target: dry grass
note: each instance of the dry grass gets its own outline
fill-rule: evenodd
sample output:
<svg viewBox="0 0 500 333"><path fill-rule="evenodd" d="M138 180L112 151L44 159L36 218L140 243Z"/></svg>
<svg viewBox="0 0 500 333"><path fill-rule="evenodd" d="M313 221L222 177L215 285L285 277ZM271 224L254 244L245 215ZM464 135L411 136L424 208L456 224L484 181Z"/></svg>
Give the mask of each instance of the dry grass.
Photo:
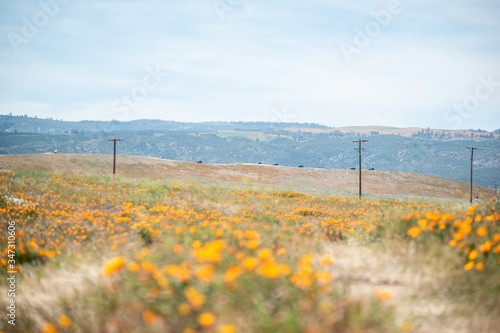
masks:
<svg viewBox="0 0 500 333"><path fill-rule="evenodd" d="M245 164L232 164L228 165L214 164L202 164L173 161L155 158L127 156L117 156L117 177L164 179L226 183L263 184L288 190L328 194L332 193L356 196L358 189L358 172L351 170L339 170L300 168ZM469 185L465 183L437 177L402 172L382 171L364 171L363 176L363 190L365 194L393 198L401 196L411 198L431 198L464 199L468 198ZM51 172L109 175L112 168L112 156L95 155L48 154L33 155L0 156L0 170L32 169ZM495 190L475 185L474 192L485 201L495 196Z"/></svg>

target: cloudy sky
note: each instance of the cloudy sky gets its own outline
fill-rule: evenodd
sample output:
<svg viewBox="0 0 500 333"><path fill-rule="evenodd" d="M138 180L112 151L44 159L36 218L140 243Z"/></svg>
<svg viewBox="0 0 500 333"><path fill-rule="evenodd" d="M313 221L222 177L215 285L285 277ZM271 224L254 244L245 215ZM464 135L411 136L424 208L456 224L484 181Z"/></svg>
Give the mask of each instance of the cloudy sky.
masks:
<svg viewBox="0 0 500 333"><path fill-rule="evenodd" d="M106 120L159 119L181 121L272 121L313 122L331 126L378 125L405 127L413 126L439 128L478 128L490 130L500 128L500 0L372 0L368 1L322 0L141 0L102 0L96 1L62 0L22 1L0 0L0 114L16 114L70 120Z"/></svg>

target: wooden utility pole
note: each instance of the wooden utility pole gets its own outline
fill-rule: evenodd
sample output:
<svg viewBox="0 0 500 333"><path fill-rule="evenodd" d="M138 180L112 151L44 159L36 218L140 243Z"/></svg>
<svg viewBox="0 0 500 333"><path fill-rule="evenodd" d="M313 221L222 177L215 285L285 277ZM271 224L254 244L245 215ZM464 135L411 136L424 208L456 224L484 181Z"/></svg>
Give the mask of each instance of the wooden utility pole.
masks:
<svg viewBox="0 0 500 333"><path fill-rule="evenodd" d="M110 139L107 141L113 141L114 143L113 161L113 174L115 174L116 166L116 142L119 141L123 141L123 139Z"/></svg>
<svg viewBox="0 0 500 333"><path fill-rule="evenodd" d="M466 148L471 150L471 158L470 175L470 203L472 203L473 193L473 156L474 150L476 150L479 148L472 147L468 147Z"/></svg>
<svg viewBox="0 0 500 333"><path fill-rule="evenodd" d="M368 142L368 140L363 140L359 139L361 140L356 140L352 142L358 142L359 144L359 148L355 148L353 149L358 150L359 154L359 199L361 199L362 193L362 182L361 169L361 165L362 157L361 159L362 151L365 149L360 147L363 142Z"/></svg>

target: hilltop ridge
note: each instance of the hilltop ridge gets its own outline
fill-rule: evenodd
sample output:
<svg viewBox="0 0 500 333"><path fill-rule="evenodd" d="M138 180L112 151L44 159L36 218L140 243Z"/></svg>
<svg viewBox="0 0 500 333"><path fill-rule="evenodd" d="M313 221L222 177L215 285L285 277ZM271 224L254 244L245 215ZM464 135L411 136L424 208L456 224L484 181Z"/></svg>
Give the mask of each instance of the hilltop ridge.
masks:
<svg viewBox="0 0 500 333"><path fill-rule="evenodd" d="M420 135L424 136L430 133L450 135L447 138L486 137L500 137L500 129L493 131L466 129L441 129L414 127L407 127L403 128L379 125L361 126L347 126L335 127L313 123L284 122L242 121L216 121L194 122L181 122L156 119L140 119L127 121L109 120L91 120L71 121L23 116L0 115L0 132L49 133L53 134L60 133L72 133L86 131L94 132L105 131L134 131L157 130L198 131L235 130L241 131L248 130L277 129L292 131L299 131L311 133L329 133L336 132L350 134L374 135L372 134L399 135L407 137Z"/></svg>

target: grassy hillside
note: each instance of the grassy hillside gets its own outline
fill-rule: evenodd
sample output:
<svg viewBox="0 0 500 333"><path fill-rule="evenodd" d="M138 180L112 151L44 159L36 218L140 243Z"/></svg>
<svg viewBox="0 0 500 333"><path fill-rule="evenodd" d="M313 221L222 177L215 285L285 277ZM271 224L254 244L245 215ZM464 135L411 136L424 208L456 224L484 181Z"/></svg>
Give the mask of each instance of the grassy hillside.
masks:
<svg viewBox="0 0 500 333"><path fill-rule="evenodd" d="M9 324L4 316L0 322L1 331L86 332L397 332L403 331L420 332L494 332L500 325L499 283L500 279L500 204L492 202L470 207L462 201L413 201L370 198L363 200L325 193L307 194L314 185L308 183L298 186L290 168L273 168L276 173L263 171L252 182L236 179L256 172L256 166L221 167L165 161L162 168L146 159L121 157L120 177L97 175L96 170L102 168L98 157L82 164L81 156L59 155L2 157L2 163L9 159L11 171L0 171L0 242L6 248L1 253L0 293L6 296L11 285L7 283L8 271L15 270L16 326ZM6 309L10 296L0 298L0 307ZM7 246L10 235L16 242L11 254ZM390 186L396 177L387 177L380 186ZM188 179L201 174L209 175L204 179ZM285 187L296 187L296 191L283 191ZM175 173L186 172L183 179ZM302 176L316 171L305 170Z"/></svg>
<svg viewBox="0 0 500 333"><path fill-rule="evenodd" d="M335 170L248 164L202 164L136 156L119 156L117 158L117 177L168 179L202 182L258 184L270 186L284 190L300 191L314 194L358 196L358 170ZM436 177L400 172L369 170L363 170L363 192L365 196L372 197L394 198L403 197L423 198L428 197L454 199L469 199L470 184ZM67 173L84 173L94 175L109 175L112 170L112 155L96 155L64 154L53 154L0 156L0 169L7 170L29 169ZM498 195L494 190L480 186L474 186L474 196L478 196L483 200L488 200Z"/></svg>
<svg viewBox="0 0 500 333"><path fill-rule="evenodd" d="M111 138L123 138L118 147L118 154L160 157L174 160L195 162L201 160L207 163L252 163L277 164L295 167L299 165L316 168L339 169L349 169L358 165L358 157L352 141L358 137L338 137L327 134L317 134L295 133L278 130L267 132L237 132L198 133L173 131L113 132L88 132L71 134L0 133L0 155L28 154L52 152L57 149L61 153L94 154L109 154L112 150L112 144L107 140ZM363 168L374 168L378 170L413 172L468 182L470 175L470 153L465 147L472 146L480 148L475 153L475 183L494 188L500 184L500 151L497 139L481 139L481 141L461 140L437 140L425 138L409 138L392 135L377 135L366 137L370 141L363 145L366 149L363 154Z"/></svg>

